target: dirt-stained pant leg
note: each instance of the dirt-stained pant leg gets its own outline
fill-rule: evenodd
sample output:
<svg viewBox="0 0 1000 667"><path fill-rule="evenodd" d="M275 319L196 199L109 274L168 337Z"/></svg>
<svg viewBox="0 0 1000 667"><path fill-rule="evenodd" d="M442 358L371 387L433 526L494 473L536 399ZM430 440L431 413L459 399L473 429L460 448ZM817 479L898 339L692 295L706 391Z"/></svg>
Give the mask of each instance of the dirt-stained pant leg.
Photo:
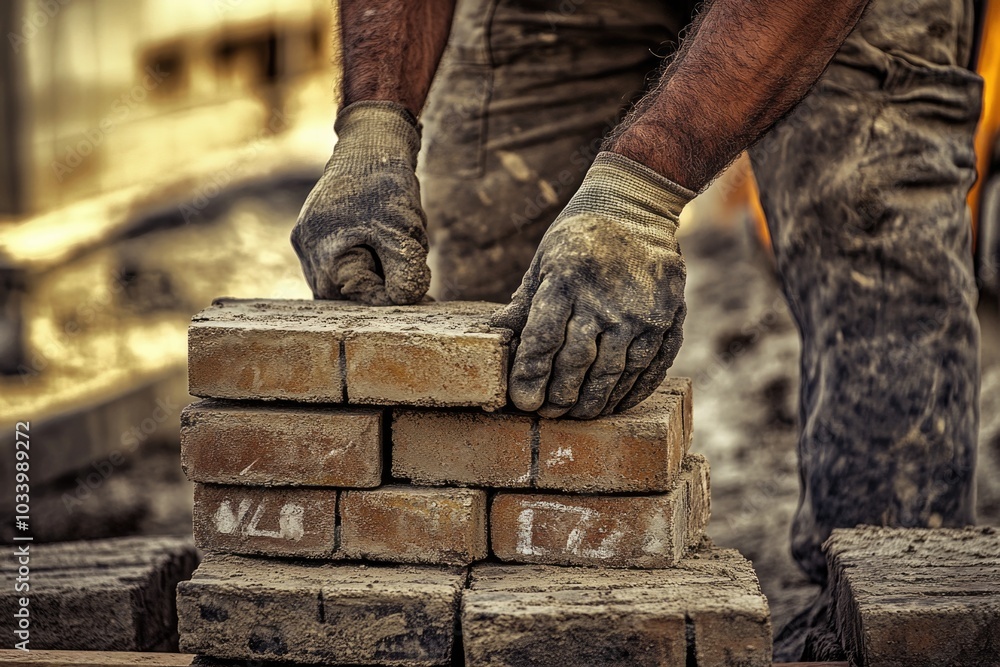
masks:
<svg viewBox="0 0 1000 667"><path fill-rule="evenodd" d="M661 61L654 53L663 54L691 15L691 0L459 0L450 42L423 116L425 148L418 165L431 242L432 295L441 300L482 299L507 303L529 265L543 233L572 196L600 148L603 135L616 124L631 97L640 92Z"/></svg>
<svg viewBox="0 0 1000 667"><path fill-rule="evenodd" d="M821 547L832 528L866 523L906 526L960 526L974 522L974 468L978 424L979 338L966 194L975 177L973 135L980 108L981 78L964 68L970 56L971 3L961 0L875 0L810 97L751 151L785 292L802 336L801 438L799 443L801 496L792 531L794 557L816 582L826 582L826 567Z"/></svg>

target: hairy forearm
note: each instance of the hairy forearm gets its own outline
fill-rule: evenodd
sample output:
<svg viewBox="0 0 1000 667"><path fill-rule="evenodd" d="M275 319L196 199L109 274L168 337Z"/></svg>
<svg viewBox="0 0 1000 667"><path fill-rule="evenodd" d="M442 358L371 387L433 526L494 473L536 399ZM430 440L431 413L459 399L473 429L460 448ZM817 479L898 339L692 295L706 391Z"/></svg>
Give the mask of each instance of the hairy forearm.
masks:
<svg viewBox="0 0 1000 667"><path fill-rule="evenodd" d="M654 89L610 136L605 148L642 163L691 190L699 190L744 150L754 143L804 97L831 60L860 17L869 0L716 0L698 16L690 34Z"/></svg>
<svg viewBox="0 0 1000 667"><path fill-rule="evenodd" d="M400 103L416 116L422 108L448 38L456 0L422 0L418 2L401 2L397 0L340 0L341 33L343 52L343 105L364 100L390 101Z"/></svg>

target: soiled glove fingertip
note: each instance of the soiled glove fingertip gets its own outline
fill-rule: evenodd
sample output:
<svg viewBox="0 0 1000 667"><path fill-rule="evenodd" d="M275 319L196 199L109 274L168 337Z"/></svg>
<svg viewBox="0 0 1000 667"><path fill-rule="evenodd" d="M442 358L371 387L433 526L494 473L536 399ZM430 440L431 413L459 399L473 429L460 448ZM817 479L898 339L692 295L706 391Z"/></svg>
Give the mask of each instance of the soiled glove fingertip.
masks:
<svg viewBox="0 0 1000 667"><path fill-rule="evenodd" d="M527 320L528 307L518 301L514 301L509 304L495 311L488 321L489 326L493 327L510 329L519 335L523 330L526 324Z"/></svg>
<svg viewBox="0 0 1000 667"><path fill-rule="evenodd" d="M567 415L572 418L582 420L589 420L599 417L605 405L598 405L593 401L578 401L569 411Z"/></svg>
<svg viewBox="0 0 1000 667"><path fill-rule="evenodd" d="M640 404L652 395L663 381L671 363L654 363L643 375L641 375L614 408L616 413L625 411Z"/></svg>
<svg viewBox="0 0 1000 667"><path fill-rule="evenodd" d="M430 270L425 261L420 260L407 265L401 269L397 268L386 276L386 290L392 302L396 305L411 305L420 302L426 294L430 286L431 278Z"/></svg>
<svg viewBox="0 0 1000 667"><path fill-rule="evenodd" d="M514 382L509 389L509 393L511 400L518 409L527 412L536 412L541 408L544 402L544 386L540 390L534 386L524 386L524 383Z"/></svg>
<svg viewBox="0 0 1000 667"><path fill-rule="evenodd" d="M557 419L567 414L570 410L572 406L566 407L550 405L544 405L537 410L537 413L540 417L548 419Z"/></svg>

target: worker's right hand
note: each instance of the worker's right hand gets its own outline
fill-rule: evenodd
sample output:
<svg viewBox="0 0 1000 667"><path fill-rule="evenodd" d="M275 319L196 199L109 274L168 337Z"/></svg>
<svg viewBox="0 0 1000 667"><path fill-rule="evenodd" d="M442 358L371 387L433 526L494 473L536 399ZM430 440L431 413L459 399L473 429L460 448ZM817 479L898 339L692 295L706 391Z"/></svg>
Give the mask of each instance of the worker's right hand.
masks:
<svg viewBox="0 0 1000 667"><path fill-rule="evenodd" d="M425 215L421 207L419 186L415 173L417 154L420 147L420 131L416 120L405 108L392 102L367 101L353 103L340 111L335 126L339 139L322 176L306 200L291 236L292 243L316 299L350 299L373 305L410 304L420 300L429 288L430 272L426 262L428 246Z"/></svg>
<svg viewBox="0 0 1000 667"><path fill-rule="evenodd" d="M662 382L680 347L686 307L684 300L686 269L675 234L681 211L694 194L642 164L615 153L600 152L576 193L546 232L519 289L508 306L493 315L490 325L512 329L519 339L509 378L509 395L516 408L548 418L569 417L587 419L630 408L647 398Z"/></svg>

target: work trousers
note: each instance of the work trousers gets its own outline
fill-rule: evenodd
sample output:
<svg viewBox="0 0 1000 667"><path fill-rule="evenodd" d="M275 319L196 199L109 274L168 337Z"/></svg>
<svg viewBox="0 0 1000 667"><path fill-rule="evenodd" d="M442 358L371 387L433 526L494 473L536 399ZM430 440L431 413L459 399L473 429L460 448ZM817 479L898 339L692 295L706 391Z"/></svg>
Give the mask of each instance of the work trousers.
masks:
<svg viewBox="0 0 1000 667"><path fill-rule="evenodd" d="M979 336L966 195L975 177L973 136L980 109L981 79L969 69L972 13L970 0L875 0L810 95L750 151L783 288L802 338L799 459L801 498L792 528L793 555L813 581L826 582L822 545L833 528L867 524L906 526L961 526L974 522L974 466L978 424ZM655 0L459 0L450 43L425 111L420 174L431 239L432 294L440 299L480 299L507 302L526 269L544 232L576 190L607 133L650 84L691 18L694 2Z"/></svg>

